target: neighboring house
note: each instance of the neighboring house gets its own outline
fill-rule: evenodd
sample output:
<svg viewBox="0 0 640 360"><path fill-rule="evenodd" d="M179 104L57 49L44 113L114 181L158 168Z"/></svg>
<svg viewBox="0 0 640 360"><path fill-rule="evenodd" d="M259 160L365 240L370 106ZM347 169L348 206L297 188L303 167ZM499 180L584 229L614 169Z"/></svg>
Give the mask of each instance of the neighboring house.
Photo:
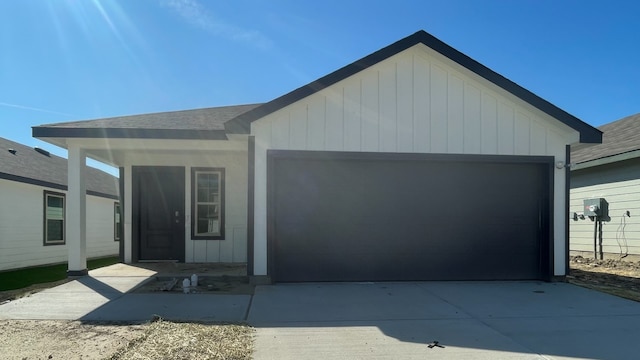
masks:
<svg viewBox="0 0 640 360"><path fill-rule="evenodd" d="M0 137L0 271L33 266L66 262L68 257L68 247L64 224L68 221L67 206L67 160L51 154L41 148L32 148ZM118 202L118 179L100 170L89 168L85 175L87 187L86 212L86 256L91 258L118 255L119 242L115 241L116 233L115 212Z"/></svg>
<svg viewBox="0 0 640 360"><path fill-rule="evenodd" d="M581 145L572 147L571 158L571 195L570 212L584 214L583 204L585 199L603 198L608 205L608 216L604 218L602 229L602 245L605 256L637 258L640 253L640 174L640 114L636 114L599 127L603 134L603 140L601 144L589 146ZM570 250L577 255L594 256L594 238L595 222L587 218L571 221L570 232ZM600 247L600 236L598 236L597 252L599 257Z"/></svg>
<svg viewBox="0 0 640 360"><path fill-rule="evenodd" d="M86 156L120 167L124 204L124 258L127 263L150 260L190 262L246 262L249 275L278 282L309 281L537 279L566 275L568 251L567 157L570 143L600 143L601 132L489 69L422 30L300 88L264 104L234 106L34 126L33 136L69 150L71 192L81 195L82 172L78 170ZM79 216L77 222L66 224L79 248L85 223ZM86 272L86 261L76 254L70 260L78 274ZM85 198L79 196L69 205L71 215L80 210Z"/></svg>

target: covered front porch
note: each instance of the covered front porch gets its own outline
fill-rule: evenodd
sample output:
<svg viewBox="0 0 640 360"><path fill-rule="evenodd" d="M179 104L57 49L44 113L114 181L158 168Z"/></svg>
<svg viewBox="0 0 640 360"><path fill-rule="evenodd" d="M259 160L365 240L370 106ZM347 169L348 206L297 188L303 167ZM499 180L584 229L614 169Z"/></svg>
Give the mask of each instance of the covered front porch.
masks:
<svg viewBox="0 0 640 360"><path fill-rule="evenodd" d="M69 277L87 275L86 236L87 232L85 187L86 179L86 159L91 158L119 169L121 222L120 254L122 262L129 264L143 262L216 263L247 263L249 258L247 242L248 236L249 151L250 139L248 135L226 135L222 129L157 129L146 131L139 128L124 131L115 127L132 117L114 118L110 127L98 128L94 126L105 126L108 119L83 122L82 127L69 126L77 123L66 123L40 126L33 129L34 137L67 149L69 164L68 177L69 189L65 225L68 248Z"/></svg>

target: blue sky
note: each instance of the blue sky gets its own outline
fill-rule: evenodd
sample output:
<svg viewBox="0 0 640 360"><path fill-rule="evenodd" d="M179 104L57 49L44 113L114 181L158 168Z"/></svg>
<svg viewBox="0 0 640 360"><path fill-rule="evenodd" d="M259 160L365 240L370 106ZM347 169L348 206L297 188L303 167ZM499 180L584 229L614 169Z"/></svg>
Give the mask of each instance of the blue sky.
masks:
<svg viewBox="0 0 640 360"><path fill-rule="evenodd" d="M389 44L422 29L591 125L597 126L640 112L640 2L636 1L486 0L469 1L283 0L138 0L22 0L0 2L0 136L31 146L39 146L65 157L65 151L31 137L31 127L42 124L116 116L268 101L331 72Z"/></svg>

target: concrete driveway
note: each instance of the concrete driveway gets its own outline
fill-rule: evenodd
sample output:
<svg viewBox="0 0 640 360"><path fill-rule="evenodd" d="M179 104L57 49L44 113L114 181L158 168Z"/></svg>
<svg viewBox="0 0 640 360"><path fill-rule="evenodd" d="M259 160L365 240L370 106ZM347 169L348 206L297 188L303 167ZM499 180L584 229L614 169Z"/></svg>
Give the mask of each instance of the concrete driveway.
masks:
<svg viewBox="0 0 640 360"><path fill-rule="evenodd" d="M626 300L564 283L520 282L405 282L393 283L288 284L257 287L249 312L248 322L257 328L255 359L483 359L635 359L640 357L640 303ZM440 346L431 346L436 340Z"/></svg>
<svg viewBox="0 0 640 360"><path fill-rule="evenodd" d="M256 328L255 359L539 359L640 359L640 303L623 299L564 283L522 282L458 282L336 283L286 284L258 286L252 295L168 294L131 292L138 286L154 276L156 272L121 264L93 271L90 275L0 306L0 319L57 319L91 321L149 321L154 314L170 320L199 321L247 321Z"/></svg>

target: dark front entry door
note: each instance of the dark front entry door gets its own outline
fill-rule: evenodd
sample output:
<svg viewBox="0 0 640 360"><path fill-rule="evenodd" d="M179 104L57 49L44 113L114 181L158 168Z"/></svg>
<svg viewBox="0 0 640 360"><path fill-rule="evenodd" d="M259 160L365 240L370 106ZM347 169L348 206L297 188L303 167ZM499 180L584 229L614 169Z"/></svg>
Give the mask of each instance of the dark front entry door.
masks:
<svg viewBox="0 0 640 360"><path fill-rule="evenodd" d="M133 211L134 249L138 250L137 256L133 256L139 260L175 260L183 262L185 257L184 216L185 171L183 167L133 167Z"/></svg>

